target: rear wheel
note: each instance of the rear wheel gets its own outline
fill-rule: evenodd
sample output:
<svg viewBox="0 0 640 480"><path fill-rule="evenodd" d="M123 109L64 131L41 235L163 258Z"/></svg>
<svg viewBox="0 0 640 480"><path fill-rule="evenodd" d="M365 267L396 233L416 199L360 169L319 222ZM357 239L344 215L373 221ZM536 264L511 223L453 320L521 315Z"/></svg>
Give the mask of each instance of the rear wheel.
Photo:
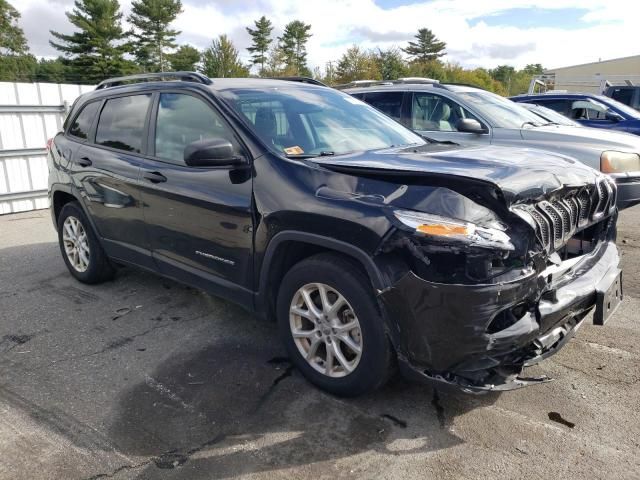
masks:
<svg viewBox="0 0 640 480"><path fill-rule="evenodd" d="M99 283L112 278L115 272L113 267L98 241L80 205L76 202L70 202L63 207L58 218L58 233L61 252L66 265L72 275L81 282L90 284Z"/></svg>
<svg viewBox="0 0 640 480"><path fill-rule="evenodd" d="M280 331L292 361L311 382L328 391L342 396L354 396L374 390L386 382L393 369L393 351L385 333L383 322L368 279L352 262L337 255L321 254L303 261L296 265L285 275L278 295L278 318Z"/></svg>

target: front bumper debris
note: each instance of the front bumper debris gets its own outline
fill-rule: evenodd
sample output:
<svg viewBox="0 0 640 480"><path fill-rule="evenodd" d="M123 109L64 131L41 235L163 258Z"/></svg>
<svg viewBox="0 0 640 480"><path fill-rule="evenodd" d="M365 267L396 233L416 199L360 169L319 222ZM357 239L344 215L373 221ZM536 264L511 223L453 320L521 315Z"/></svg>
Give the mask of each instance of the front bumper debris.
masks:
<svg viewBox="0 0 640 480"><path fill-rule="evenodd" d="M410 271L392 286L378 294L386 313L392 321L391 334L397 349L402 371L412 378L450 384L469 392L479 392L514 389L550 380L546 378L527 379L520 376L523 367L532 365L555 353L566 344L584 322L584 318L596 305L598 285L618 271L619 255L615 242L608 240L583 257L557 279L545 274L533 273L524 278L500 284L472 285L446 284L427 281ZM489 327L497 316L506 313L517 312L517 317L504 328L496 330Z"/></svg>

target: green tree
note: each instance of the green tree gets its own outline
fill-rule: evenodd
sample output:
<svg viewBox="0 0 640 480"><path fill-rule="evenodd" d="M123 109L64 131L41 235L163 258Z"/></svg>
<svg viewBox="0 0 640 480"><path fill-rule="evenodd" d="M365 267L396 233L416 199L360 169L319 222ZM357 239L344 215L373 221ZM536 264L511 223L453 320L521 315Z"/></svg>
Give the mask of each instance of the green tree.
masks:
<svg viewBox="0 0 640 480"><path fill-rule="evenodd" d="M381 75L381 78L387 80L394 80L403 77L407 75L407 66L400 50L396 47L393 47L386 50L378 49L375 55L375 60Z"/></svg>
<svg viewBox="0 0 640 480"><path fill-rule="evenodd" d="M59 57L55 59L45 59L43 58L38 61L35 76L36 80L41 82L64 83L69 82L74 83L74 80L71 74L68 63L63 58Z"/></svg>
<svg viewBox="0 0 640 480"><path fill-rule="evenodd" d="M529 75L540 75L544 73L544 69L542 65L538 63L536 64L529 64L524 67L523 72Z"/></svg>
<svg viewBox="0 0 640 480"><path fill-rule="evenodd" d="M286 25L282 36L278 38L284 61L286 67L285 72L287 74L311 76L311 73L306 64L306 56L307 58L306 45L308 40L312 35L310 32L311 26L298 20L293 20Z"/></svg>
<svg viewBox="0 0 640 480"><path fill-rule="evenodd" d="M176 52L168 55L168 60L172 71L196 71L196 65L201 61L201 54L199 50L189 45L183 45L178 48Z"/></svg>
<svg viewBox="0 0 640 480"><path fill-rule="evenodd" d="M20 17L20 13L10 4L5 0L0 0L0 55L27 55L29 51L24 33L18 24Z"/></svg>
<svg viewBox="0 0 640 480"><path fill-rule="evenodd" d="M78 82L94 82L102 80L106 77L128 73L133 69L132 64L124 59L124 55L129 49L121 24L122 14L117 0L75 0L73 11L65 13L68 19L77 30L69 35L51 31L55 40L50 41L51 45L63 53L68 60L73 74L78 78Z"/></svg>
<svg viewBox="0 0 640 480"><path fill-rule="evenodd" d="M446 43L437 39L437 38L429 28L421 28L415 36L417 41L410 41L407 47L402 49L406 54L410 56L413 61L424 62L435 60L445 55Z"/></svg>
<svg viewBox="0 0 640 480"><path fill-rule="evenodd" d="M369 52L361 49L354 43L342 56L338 62L336 73L336 81L339 83L348 83L355 80L370 79L382 79L375 57Z"/></svg>
<svg viewBox="0 0 640 480"><path fill-rule="evenodd" d="M34 56L29 53L27 42L23 32L18 23L20 16L19 12L10 4L4 0L0 0L0 81L32 81L36 70L37 62Z"/></svg>
<svg viewBox="0 0 640 480"><path fill-rule="evenodd" d="M146 71L165 71L170 67L166 52L176 47L175 38L180 32L171 28L170 25L182 11L182 5L180 0L134 0L132 4L132 11L127 20L134 26L133 36L137 40L133 50L137 63Z"/></svg>
<svg viewBox="0 0 640 480"><path fill-rule="evenodd" d="M210 77L218 78L241 77L247 77L249 73L248 68L242 65L238 57L238 51L228 37L223 34L218 37L218 39L214 39L211 46L205 50L202 56L202 65L201 72Z"/></svg>
<svg viewBox="0 0 640 480"><path fill-rule="evenodd" d="M251 64L260 66L259 74L262 76L264 73L268 50L271 43L272 42L271 35L273 28L271 21L264 16L254 22L256 28L245 27L247 31L252 38L252 46L246 49L252 54Z"/></svg>
<svg viewBox="0 0 640 480"><path fill-rule="evenodd" d="M37 60L33 55L28 54L26 55L0 55L0 81L23 82L30 82L34 80L37 67Z"/></svg>
<svg viewBox="0 0 640 480"><path fill-rule="evenodd" d="M284 55L279 45L272 44L267 55L265 67L261 75L267 77L276 77L284 75L286 67L285 62Z"/></svg>

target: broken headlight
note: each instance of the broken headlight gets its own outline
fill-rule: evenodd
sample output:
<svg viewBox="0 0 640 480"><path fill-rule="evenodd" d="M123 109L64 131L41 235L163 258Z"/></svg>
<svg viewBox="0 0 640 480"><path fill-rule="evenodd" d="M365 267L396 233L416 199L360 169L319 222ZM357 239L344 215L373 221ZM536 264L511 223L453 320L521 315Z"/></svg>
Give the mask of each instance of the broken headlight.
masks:
<svg viewBox="0 0 640 480"><path fill-rule="evenodd" d="M416 211L404 210L396 210L392 213L402 224L414 230L414 234L426 236L438 241L462 243L475 247L511 251L515 248L505 230L500 224L493 227L483 227L469 222Z"/></svg>

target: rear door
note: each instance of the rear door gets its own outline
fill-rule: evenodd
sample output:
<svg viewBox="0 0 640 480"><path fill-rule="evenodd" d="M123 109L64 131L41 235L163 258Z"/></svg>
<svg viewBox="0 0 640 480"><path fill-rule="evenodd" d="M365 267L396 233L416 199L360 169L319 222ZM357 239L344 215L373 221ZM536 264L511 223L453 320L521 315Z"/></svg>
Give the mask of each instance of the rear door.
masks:
<svg viewBox="0 0 640 480"><path fill-rule="evenodd" d="M184 164L184 147L195 141L210 138L224 138L233 143L238 154L248 158L240 140L212 102L196 93L182 90L158 92L151 117L148 154L141 171L142 195L144 202L144 216L154 258L161 272L192 284L206 283L203 287L237 300L252 287L250 280L253 239L252 194L251 169L243 167L192 167Z"/></svg>
<svg viewBox="0 0 640 480"><path fill-rule="evenodd" d="M106 99L100 103L98 119L87 140L74 154L69 168L73 173L74 182L80 191L108 255L122 260L137 263L147 267L152 265L142 214L142 205L138 181L144 150L148 114L151 104L151 94L130 94ZM74 135L74 124L68 132Z"/></svg>

